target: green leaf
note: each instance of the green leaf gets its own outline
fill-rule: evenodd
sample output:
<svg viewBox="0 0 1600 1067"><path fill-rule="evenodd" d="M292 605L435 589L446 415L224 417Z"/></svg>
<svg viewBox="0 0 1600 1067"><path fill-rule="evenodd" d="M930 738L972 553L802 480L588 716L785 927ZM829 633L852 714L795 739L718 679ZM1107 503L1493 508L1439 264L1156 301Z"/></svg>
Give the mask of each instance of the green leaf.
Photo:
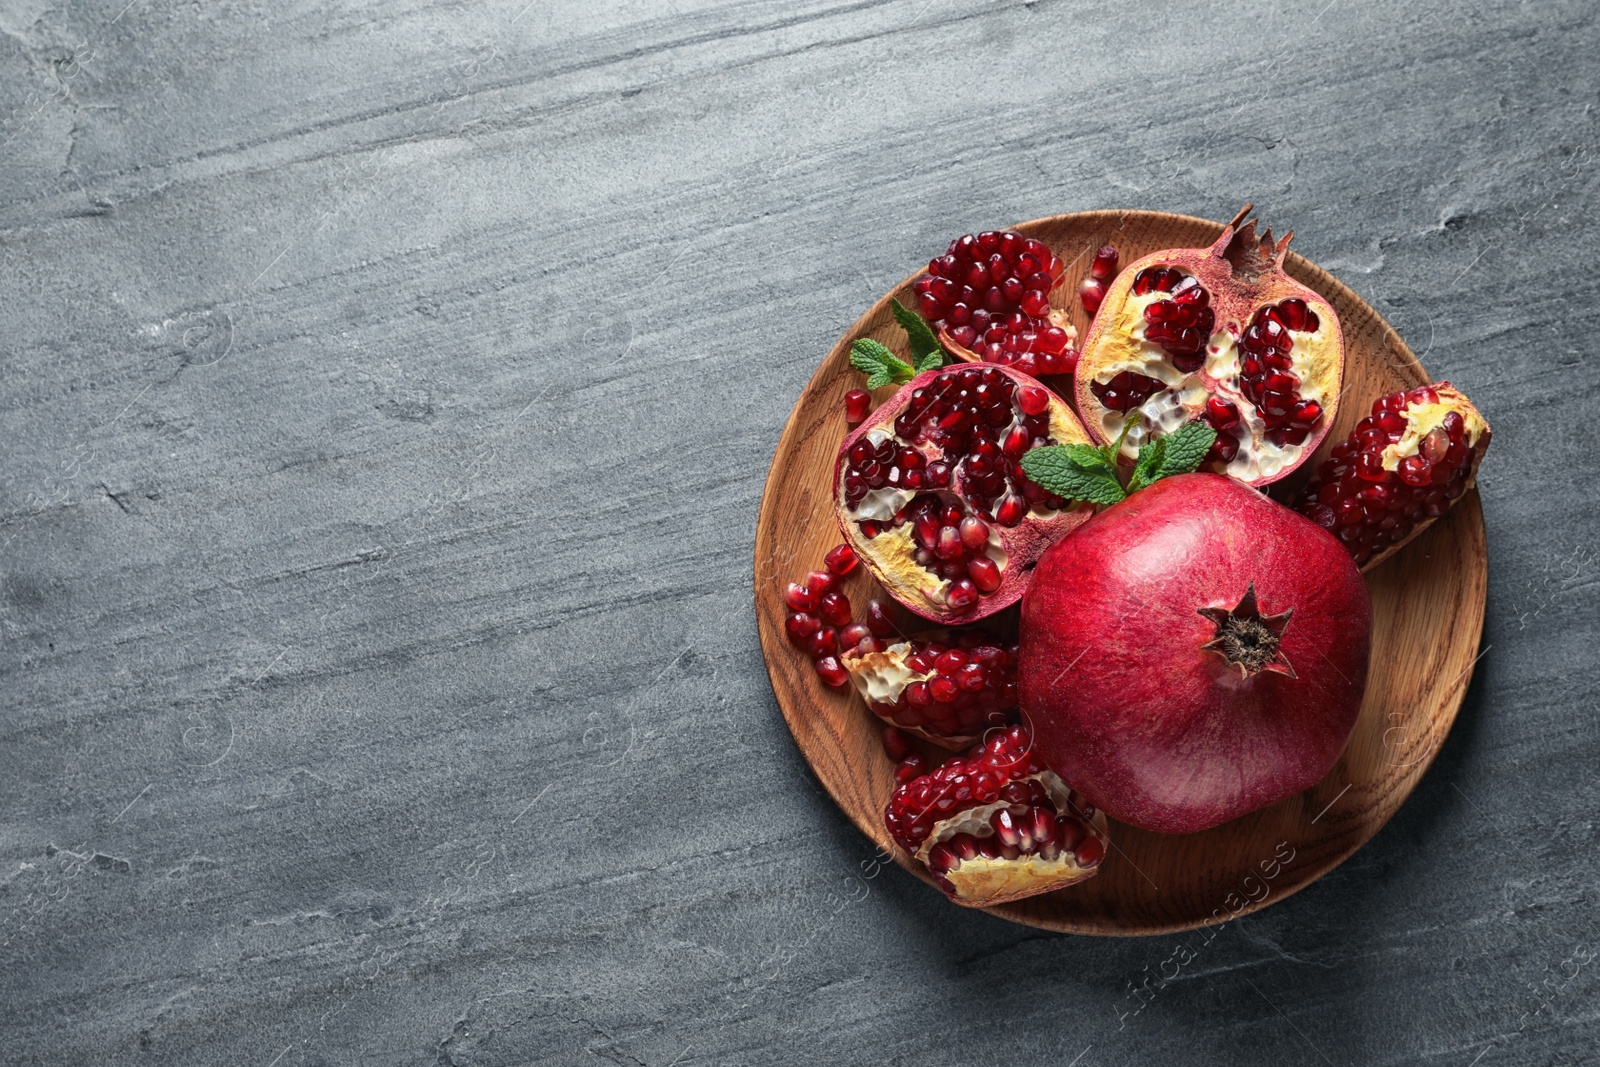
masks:
<svg viewBox="0 0 1600 1067"><path fill-rule="evenodd" d="M945 365L945 354L940 348L926 354L917 364L916 369L918 373L936 369Z"/></svg>
<svg viewBox="0 0 1600 1067"><path fill-rule="evenodd" d="M878 341L868 338L859 338L852 343L850 355L851 365L868 376L867 389L875 389L893 382L909 382L915 375L915 370Z"/></svg>
<svg viewBox="0 0 1600 1067"><path fill-rule="evenodd" d="M1094 449L1081 445L1057 446L1033 448L1022 457L1021 464L1024 473L1043 489L1057 496L1098 504L1112 504L1124 498L1125 493L1112 466Z"/></svg>
<svg viewBox="0 0 1600 1067"><path fill-rule="evenodd" d="M1192 472L1202 463L1217 435L1213 428L1201 421L1190 421L1171 433L1147 443L1140 451L1135 470L1128 487L1129 494L1165 477Z"/></svg>
<svg viewBox="0 0 1600 1067"><path fill-rule="evenodd" d="M1129 431L1143 420L1143 413L1136 409L1126 414L1122 429L1117 438L1114 442L1102 447L1100 451L1107 461L1114 466L1118 463L1121 451Z"/></svg>
<svg viewBox="0 0 1600 1067"><path fill-rule="evenodd" d="M1174 475L1192 472L1198 468L1216 439L1217 431L1205 423L1197 420L1185 424L1163 438L1164 451L1151 481Z"/></svg>
<svg viewBox="0 0 1600 1067"><path fill-rule="evenodd" d="M1166 437L1160 437L1148 442L1140 449L1134 471L1127 486L1130 494L1149 485L1157 477L1156 472L1159 468L1166 451Z"/></svg>
<svg viewBox="0 0 1600 1067"><path fill-rule="evenodd" d="M896 320L906 332L912 357L919 370L933 369L924 365L928 356L933 353L939 353L941 362L933 366L942 365L943 355L937 335L919 313L902 305L898 300L891 298L892 312Z"/></svg>

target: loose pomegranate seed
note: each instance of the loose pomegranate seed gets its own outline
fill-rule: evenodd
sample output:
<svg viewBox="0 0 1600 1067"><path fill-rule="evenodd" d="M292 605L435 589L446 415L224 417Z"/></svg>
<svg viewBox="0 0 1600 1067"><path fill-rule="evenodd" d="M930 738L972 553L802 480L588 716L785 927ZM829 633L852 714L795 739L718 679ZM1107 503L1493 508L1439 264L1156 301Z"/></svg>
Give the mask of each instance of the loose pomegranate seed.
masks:
<svg viewBox="0 0 1600 1067"><path fill-rule="evenodd" d="M891 725L883 727L882 736L884 748L890 760L898 763L914 752L910 736L896 727Z"/></svg>
<svg viewBox="0 0 1600 1067"><path fill-rule="evenodd" d="M896 632L896 628L883 602L876 599L868 600L866 608L866 624L872 634L878 637L886 637Z"/></svg>
<svg viewBox="0 0 1600 1067"><path fill-rule="evenodd" d="M842 687L848 683L849 675L846 670L834 656L829 655L816 660L815 665L818 674L826 685L835 688Z"/></svg>
<svg viewBox="0 0 1600 1067"><path fill-rule="evenodd" d="M813 614L796 612L788 615L785 623L786 631L791 641L800 647L805 648L811 637L819 631L822 625L821 621Z"/></svg>
<svg viewBox="0 0 1600 1067"><path fill-rule="evenodd" d="M914 754L906 757L897 764L894 775L899 783L907 783L927 773L927 762L922 756Z"/></svg>
<svg viewBox="0 0 1600 1067"><path fill-rule="evenodd" d="M1080 282L1078 291L1079 299L1086 313L1092 316L1097 313L1105 297L1108 287L1105 281L1092 277L1086 277Z"/></svg>
<svg viewBox="0 0 1600 1067"><path fill-rule="evenodd" d="M875 636L864 623L851 623L843 628L839 634L840 647L845 651L858 650L864 641L875 640Z"/></svg>
<svg viewBox="0 0 1600 1067"><path fill-rule="evenodd" d="M825 560L825 564L828 571L837 576L843 576L849 574L856 566L858 562L858 556L851 546L841 543L827 553Z"/></svg>
<svg viewBox="0 0 1600 1067"><path fill-rule="evenodd" d="M1090 266L1090 276L1104 282L1109 282L1114 279L1119 270L1120 259L1118 251L1114 246L1104 245L1096 251Z"/></svg>
<svg viewBox="0 0 1600 1067"><path fill-rule="evenodd" d="M845 405L847 422L853 425L864 421L871 408L871 395L863 389L852 389L845 395Z"/></svg>
<svg viewBox="0 0 1600 1067"><path fill-rule="evenodd" d="M808 573L806 583L807 589L819 599L825 595L836 590L838 586L838 580L836 576L826 571L813 571Z"/></svg>
<svg viewBox="0 0 1600 1067"><path fill-rule="evenodd" d="M786 605L796 612L814 612L818 605L818 598L806 586L795 583L790 583L786 586L784 596Z"/></svg>
<svg viewBox="0 0 1600 1067"><path fill-rule="evenodd" d="M836 630L830 626L822 626L807 642L807 651L814 659L829 656L837 655L839 648Z"/></svg>
<svg viewBox="0 0 1600 1067"><path fill-rule="evenodd" d="M837 627L841 627L849 624L852 618L852 608L847 597L842 592L832 592L823 596L819 603L819 612L826 621Z"/></svg>

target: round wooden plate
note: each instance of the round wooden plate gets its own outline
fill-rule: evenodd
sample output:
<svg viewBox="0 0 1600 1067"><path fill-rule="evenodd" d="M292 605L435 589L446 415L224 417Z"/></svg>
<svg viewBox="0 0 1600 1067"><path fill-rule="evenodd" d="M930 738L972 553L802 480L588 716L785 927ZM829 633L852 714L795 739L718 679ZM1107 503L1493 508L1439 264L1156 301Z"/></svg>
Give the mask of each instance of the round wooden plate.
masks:
<svg viewBox="0 0 1600 1067"><path fill-rule="evenodd" d="M988 910L1001 917L1040 928L1096 935L1147 935L1185 930L1244 915L1303 888L1351 855L1393 815L1425 773L1455 719L1478 653L1487 585L1486 541L1479 500L1475 489L1421 536L1367 575L1373 600L1373 655L1365 702L1350 744L1330 774L1313 789L1199 835L1167 836L1112 823L1113 847L1097 877L1061 890ZM852 690L829 690L784 635L782 585L821 565L823 554L841 540L831 505L831 467L846 430L842 397L863 380L847 363L850 341L872 336L905 356L905 338L889 312L890 296L912 307L911 276L874 305L834 346L803 392L781 436L761 501L755 548L755 601L760 637L774 691L792 734L822 784L862 832L920 879L930 881L925 871L891 842L882 815L894 784L877 721ZM1209 246L1222 231L1220 223L1168 213L1100 210L1037 220L1014 228L1047 243L1069 266L1051 304L1070 306L1080 338L1089 324L1074 295L1097 246L1114 243L1125 264L1160 248ZM1414 354L1372 308L1332 276L1291 251L1288 272L1326 297L1339 312L1347 347L1344 402L1323 451L1348 434L1376 397L1430 381ZM856 612L878 589L862 565L845 583ZM1070 398L1069 382L1050 382Z"/></svg>

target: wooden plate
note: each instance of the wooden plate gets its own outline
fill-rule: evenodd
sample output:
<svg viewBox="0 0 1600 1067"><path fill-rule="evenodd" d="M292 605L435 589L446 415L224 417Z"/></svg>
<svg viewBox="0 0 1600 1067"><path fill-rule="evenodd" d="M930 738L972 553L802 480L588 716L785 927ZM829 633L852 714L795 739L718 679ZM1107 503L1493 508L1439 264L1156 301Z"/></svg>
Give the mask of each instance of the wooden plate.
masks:
<svg viewBox="0 0 1600 1067"><path fill-rule="evenodd" d="M1334 770L1315 788L1200 835L1166 836L1112 823L1113 848L1098 876L1076 886L988 910L1011 921L1054 930L1096 935L1145 935L1185 930L1247 914L1303 888L1351 855L1392 816L1427 770L1456 717L1478 652L1487 585L1485 531L1475 489L1434 526L1368 575L1373 601L1373 657L1365 702L1350 744ZM892 767L881 746L879 722L853 692L829 690L785 637L782 585L821 565L823 554L841 540L831 505L831 466L846 431L842 396L862 379L848 364L849 342L870 335L905 355L905 339L888 310L891 295L912 306L911 276L873 306L834 346L801 395L778 444L761 502L755 548L755 601L760 637L775 694L793 736L821 782L864 834L925 882L929 877L889 839L881 815L893 788ZM1347 347L1344 402L1324 450L1348 434L1376 397L1430 381L1414 354L1374 310L1331 275L1291 252L1287 270L1329 300L1340 315ZM1099 211L1057 216L1014 227L1047 243L1069 266L1052 304L1070 304L1080 338L1089 325L1074 295L1096 247L1114 243L1125 264L1160 248L1208 246L1222 230L1220 223L1167 213ZM879 594L864 565L846 583L853 605Z"/></svg>

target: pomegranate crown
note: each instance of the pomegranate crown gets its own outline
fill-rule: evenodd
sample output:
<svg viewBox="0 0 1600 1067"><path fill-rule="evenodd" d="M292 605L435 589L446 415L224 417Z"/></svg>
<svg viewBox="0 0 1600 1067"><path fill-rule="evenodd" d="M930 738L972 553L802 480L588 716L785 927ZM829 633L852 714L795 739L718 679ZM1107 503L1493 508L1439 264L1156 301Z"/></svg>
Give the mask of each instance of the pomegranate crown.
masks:
<svg viewBox="0 0 1600 1067"><path fill-rule="evenodd" d="M1227 260L1241 279L1252 283L1264 274L1280 270L1294 232L1289 232L1276 242L1269 227L1258 239L1256 231L1256 220L1248 217L1253 210L1253 204L1247 203L1226 226L1213 247L1213 254Z"/></svg>

